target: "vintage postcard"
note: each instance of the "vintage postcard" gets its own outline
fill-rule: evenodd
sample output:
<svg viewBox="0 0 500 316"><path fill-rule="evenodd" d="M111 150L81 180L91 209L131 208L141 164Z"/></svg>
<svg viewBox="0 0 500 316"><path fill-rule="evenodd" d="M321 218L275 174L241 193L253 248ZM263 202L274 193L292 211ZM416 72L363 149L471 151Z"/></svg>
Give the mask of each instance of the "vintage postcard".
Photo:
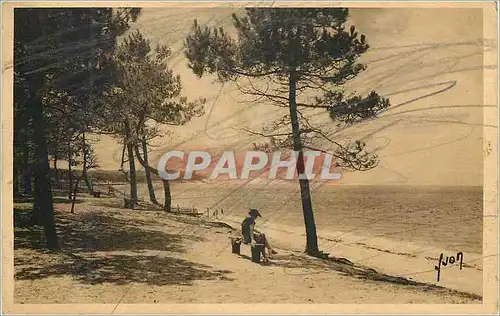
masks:
<svg viewBox="0 0 500 316"><path fill-rule="evenodd" d="M497 4L488 2L439 3L379 2L178 2L10 2L2 4L2 274L3 313L12 314L67 313L130 314L245 314L459 313L498 314L498 155Z"/></svg>

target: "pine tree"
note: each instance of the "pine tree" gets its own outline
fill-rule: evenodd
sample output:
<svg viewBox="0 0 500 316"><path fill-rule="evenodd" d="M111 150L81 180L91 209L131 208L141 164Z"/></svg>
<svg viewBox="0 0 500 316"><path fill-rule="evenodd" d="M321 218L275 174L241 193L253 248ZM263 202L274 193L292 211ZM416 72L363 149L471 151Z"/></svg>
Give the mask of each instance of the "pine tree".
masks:
<svg viewBox="0 0 500 316"><path fill-rule="evenodd" d="M203 105L205 101L201 99L191 102L181 95L182 89L180 76L176 75L168 68L167 61L171 53L168 47L158 45L152 50L150 41L143 36L140 32L136 31L124 39L113 55L113 61L117 77L116 84L108 91L106 101L108 105L106 117L111 120L106 124L109 132L114 132L117 137L124 140L127 149L131 176L135 167L131 162L136 157L144 168L149 172L158 175L158 170L150 166L147 157L148 142L156 137L161 136L159 125L183 125L192 118L203 114ZM164 188L165 206L165 212L171 212L171 195L169 182L162 179ZM152 195L152 184L148 184L151 197ZM131 187L135 180L131 179Z"/></svg>
<svg viewBox="0 0 500 316"><path fill-rule="evenodd" d="M361 170L366 170L375 167L377 158L364 150L365 144L359 141L345 146L335 141L320 128L314 126L301 109L323 109L333 120L351 124L374 116L390 104L374 92L365 97L348 95L341 89L343 84L357 76L366 66L357 62L358 57L369 49L365 36L358 34L354 26L346 29L348 9L338 8L248 8L243 16L233 15L233 24L237 32L236 38L232 37L222 28L201 27L195 19L192 31L185 40L186 54L191 70L199 77L213 73L220 82L234 81L243 93L288 109L288 113L280 120L266 127L268 134L253 132L258 135L269 137L273 143L281 147L287 147L299 152L297 162L303 214L306 231L306 253L315 256L322 256L318 246L316 228L308 179L304 176L304 161L303 152L305 148L313 149L314 140L321 139L339 147L331 154L338 160L338 164ZM244 77L251 84L244 87L238 83ZM315 95L314 102L306 102L311 94ZM282 132L286 124L291 132Z"/></svg>

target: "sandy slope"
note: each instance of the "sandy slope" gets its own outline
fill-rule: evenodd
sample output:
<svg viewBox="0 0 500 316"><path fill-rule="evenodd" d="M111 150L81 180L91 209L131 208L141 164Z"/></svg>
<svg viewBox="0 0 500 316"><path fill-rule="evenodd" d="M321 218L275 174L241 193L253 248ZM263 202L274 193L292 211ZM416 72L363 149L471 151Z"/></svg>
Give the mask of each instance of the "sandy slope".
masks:
<svg viewBox="0 0 500 316"><path fill-rule="evenodd" d="M381 166L369 172L344 174L343 184L355 184L482 185L482 68L489 65L483 65L482 50L488 48L488 42L482 43L482 10L463 9L352 9L351 20L368 39L372 49L361 58L368 66L368 70L346 86L348 90L363 94L373 89L390 98L393 107L378 119L334 134L337 140L364 139L381 157ZM204 97L208 99L206 115L182 127L168 130L175 133L158 140L159 148L154 149L153 160L168 150L183 148L202 148L242 150L253 142L249 136L240 131L243 126L259 130L265 121L276 115L276 108L263 104L240 103L247 99L235 91L235 86L227 84L221 87L212 83L212 78L197 79L188 69L182 53L182 40L189 31L193 18L198 18L201 24L229 26L231 9L156 9L145 9L136 26L155 42L171 44L174 52L172 67L182 76L185 94L191 98ZM121 150L116 141L105 137L96 146L102 168L114 170L118 168ZM325 115L314 117L317 122L327 119Z"/></svg>
<svg viewBox="0 0 500 316"><path fill-rule="evenodd" d="M336 257L344 257L392 275L408 277L418 281L434 284L481 295L483 286L482 271L483 260L482 207L482 191L480 187L412 187L334 186L317 188L314 183L312 197L320 248ZM265 183L254 181L239 188L229 185L198 183L176 183L171 186L174 207L194 207L203 213L209 208L211 219L218 210L217 218L237 227L249 208L258 207L264 217L258 221L259 229L266 232L281 248L302 251L305 239L299 189L296 183L285 183L273 184L273 190L268 190ZM442 252L445 257L458 252L464 252L464 265L461 271L457 265L443 267L440 282L436 280L437 275L434 269ZM162 202L161 184L157 184L157 195ZM140 185L141 195L147 196L146 185Z"/></svg>
<svg viewBox="0 0 500 316"><path fill-rule="evenodd" d="M98 205L113 202L101 200L80 204L76 215L67 213L67 205L57 205L58 226L63 249L58 255L37 249L36 239L37 232L17 228L15 243L15 301L21 303L149 303L371 303L480 303L480 296L451 290L396 277L386 271L349 257L350 253L341 254L353 262L342 259L322 260L306 257L298 250L288 247L287 243L302 236L290 234L272 236L279 254L274 257L269 265L258 265L249 261L249 247L242 246L242 256L232 255L228 238L232 233L227 226L188 217L176 216L165 217L161 212L145 211L126 211Z"/></svg>
<svg viewBox="0 0 500 316"><path fill-rule="evenodd" d="M474 293L478 295L482 295L482 253L464 252L466 266L461 271L457 265L442 268L440 282L436 282L436 272L434 268L438 261L439 254L452 255L457 255L448 249L440 249L434 246L424 246L407 242L398 242L382 237L374 238L370 236L362 236L360 231L356 234L339 231L328 231L322 230L319 243L329 246L323 249L335 257L344 257L353 262L373 268L380 272L395 276L401 276L415 281L433 284L460 291ZM305 237L302 229L284 225L274 224L271 228L265 229L266 234L270 236L276 245L287 249L291 249L301 252ZM240 219L232 216L232 218L224 220L238 228Z"/></svg>

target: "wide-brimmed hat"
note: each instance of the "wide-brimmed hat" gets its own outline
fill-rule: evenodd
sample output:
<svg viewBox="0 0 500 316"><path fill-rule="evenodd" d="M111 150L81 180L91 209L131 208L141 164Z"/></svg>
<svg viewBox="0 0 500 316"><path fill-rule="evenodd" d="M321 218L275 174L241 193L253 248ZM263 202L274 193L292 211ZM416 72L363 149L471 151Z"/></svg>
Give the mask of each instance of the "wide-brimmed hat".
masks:
<svg viewBox="0 0 500 316"><path fill-rule="evenodd" d="M258 217L262 217L262 216L258 210L254 208L251 208L248 214L250 215L254 215Z"/></svg>

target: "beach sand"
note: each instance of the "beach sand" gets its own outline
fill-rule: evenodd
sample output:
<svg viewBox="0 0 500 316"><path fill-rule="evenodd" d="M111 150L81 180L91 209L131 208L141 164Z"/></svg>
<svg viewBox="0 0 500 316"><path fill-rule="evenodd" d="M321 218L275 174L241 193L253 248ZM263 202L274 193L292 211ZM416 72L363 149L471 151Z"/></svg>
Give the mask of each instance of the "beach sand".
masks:
<svg viewBox="0 0 500 316"><path fill-rule="evenodd" d="M321 249L335 256L345 256L392 273L408 276L421 281L437 283L434 267L441 252L446 256L463 252L471 267L461 270L456 267L446 267L439 284L464 291L482 294L483 196L482 187L377 186L360 186L326 185L317 182L310 187L317 230ZM199 183L178 183L172 187L174 206L178 204L182 207L195 207L204 213L208 207L213 214L214 210L221 209L225 212L217 217L237 227L250 208L259 208L264 216L256 226L287 248L299 251L304 249L305 232L298 184L290 181L279 184L255 183L232 185L230 180L227 185ZM289 242L291 235L297 237ZM161 190L157 194L161 201Z"/></svg>
<svg viewBox="0 0 500 316"><path fill-rule="evenodd" d="M317 206L316 211L320 249L330 253L330 260L314 259L303 254L305 234L300 218L292 225L290 216L284 223L274 219L270 207L262 210L264 217L257 226L268 235L278 252L269 265L260 265L250 262L250 248L242 245L240 256L231 253L229 236L240 233L238 228L246 206L241 200L228 198L240 208L224 209L224 215L194 217L175 215L166 216L162 211L142 210L126 210L110 207L114 204L119 206L122 200L104 199L92 199L76 205L76 214L69 214L69 204L56 204L58 228L63 248L60 254L52 254L36 248L42 233L17 228L15 242L15 301L21 303L251 303L257 298L262 303L479 303L482 295L482 252L463 239L449 234L442 234L439 245L432 242L433 235L444 229L432 224L432 219L447 214L450 228L471 236L480 227L476 221L468 225L454 224L463 214L478 215L477 210L463 210L459 207L450 213L437 206L435 213L407 212L420 222L427 222L420 217L430 216L428 226L412 225L407 221L398 221L399 225L391 223L389 233L399 229L399 233L379 236L381 228L374 225L361 225L359 220L357 231L344 224L356 220L341 222L334 220L347 214L339 208L339 215L322 216L331 211ZM451 255L462 250L464 255L462 270L456 265L441 268L441 281L437 282L434 267L441 252ZM366 196L367 192L379 196L385 191L385 195L404 195L401 190L365 187L346 193L352 198ZM460 188L459 196L473 204L480 203L480 190ZM173 185L174 196L181 197L180 191L203 195L186 184ZM428 234L407 234L403 232L410 227L418 228ZM383 218L380 211L371 214L373 223ZM296 213L301 211L292 203L285 212ZM457 198L456 190L443 188L450 191L449 195ZM422 195L429 199L428 193L424 187ZM397 211L389 211L384 215L394 215ZM209 188L201 187L205 193L210 192ZM317 191L315 200L322 200ZM424 235L428 237L428 242L423 242ZM174 203L182 200L174 198ZM191 207L198 201L192 201Z"/></svg>

